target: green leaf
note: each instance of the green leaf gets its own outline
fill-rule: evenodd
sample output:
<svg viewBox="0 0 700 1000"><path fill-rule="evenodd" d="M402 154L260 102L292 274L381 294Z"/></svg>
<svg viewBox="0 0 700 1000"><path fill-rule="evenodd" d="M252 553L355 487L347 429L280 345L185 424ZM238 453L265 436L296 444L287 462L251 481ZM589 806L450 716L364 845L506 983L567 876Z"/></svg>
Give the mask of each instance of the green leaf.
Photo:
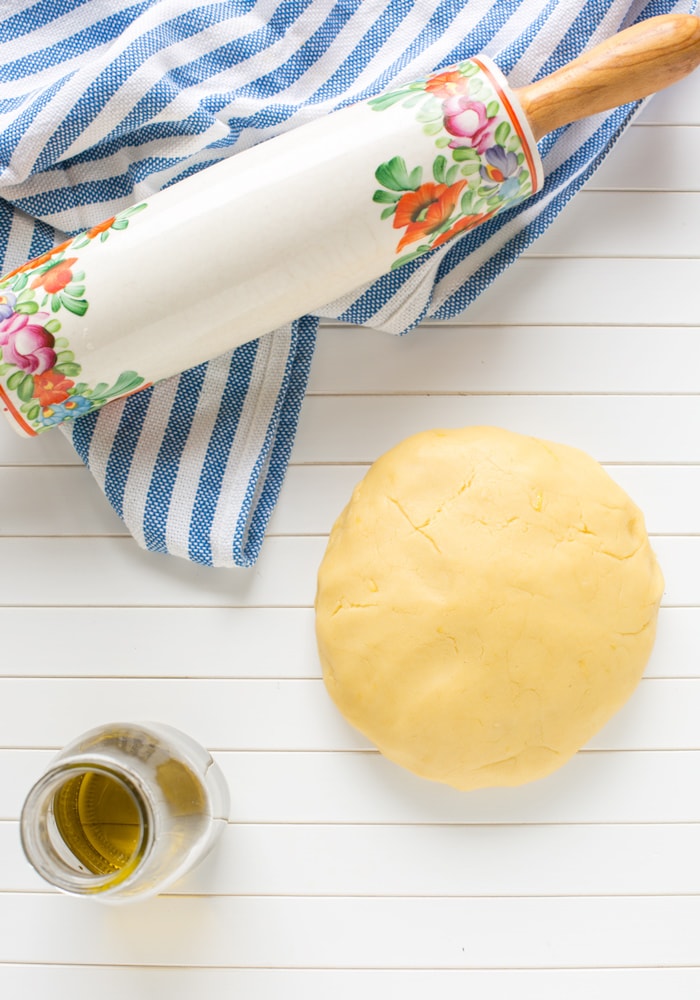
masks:
<svg viewBox="0 0 700 1000"><path fill-rule="evenodd" d="M0 363L0 376L6 375L5 374L9 371L10 371L12 366L8 364L4 364Z"/></svg>
<svg viewBox="0 0 700 1000"><path fill-rule="evenodd" d="M452 152L453 159L458 162L475 161L480 163L480 157L476 150L469 147L460 146L453 149Z"/></svg>
<svg viewBox="0 0 700 1000"><path fill-rule="evenodd" d="M35 299L35 293L33 289L29 288L25 288L17 297L17 302L19 303Z"/></svg>
<svg viewBox="0 0 700 1000"><path fill-rule="evenodd" d="M68 362L73 362L75 359L74 353L69 350L64 350L57 353L57 363L62 364Z"/></svg>
<svg viewBox="0 0 700 1000"><path fill-rule="evenodd" d="M500 108L500 104L494 100L489 102L486 108L486 113L489 118L495 117L499 114Z"/></svg>
<svg viewBox="0 0 700 1000"><path fill-rule="evenodd" d="M502 121L495 130L494 136L496 143L503 146L507 140L511 130L511 125L506 121Z"/></svg>
<svg viewBox="0 0 700 1000"><path fill-rule="evenodd" d="M520 140L518 136L514 134L515 135L511 135L507 142L505 147L508 152L514 152L519 149L520 149L521 145Z"/></svg>
<svg viewBox="0 0 700 1000"><path fill-rule="evenodd" d="M429 245L421 245L414 251L396 260L392 265L391 270L394 270L414 260L428 252L433 248Z"/></svg>
<svg viewBox="0 0 700 1000"><path fill-rule="evenodd" d="M525 154L521 152L517 154L517 160L518 164L520 164L524 163L525 159Z"/></svg>
<svg viewBox="0 0 700 1000"><path fill-rule="evenodd" d="M126 209L117 215L117 219L120 220L126 218L130 218L144 210L147 206L148 202L142 202Z"/></svg>
<svg viewBox="0 0 700 1000"><path fill-rule="evenodd" d="M474 63L470 61L465 61L460 63L458 67L459 72L464 76L469 77L474 75L479 72L479 67Z"/></svg>
<svg viewBox="0 0 700 1000"><path fill-rule="evenodd" d="M44 324L44 328L50 333L55 335L61 328L61 323L56 319L51 319L46 323ZM60 350L68 346L69 341L65 338L56 338L54 342L54 347Z"/></svg>
<svg viewBox="0 0 700 1000"><path fill-rule="evenodd" d="M28 283L29 278L26 272L24 272L17 275L13 281L12 288L14 292L18 292L23 289Z"/></svg>
<svg viewBox="0 0 700 1000"><path fill-rule="evenodd" d="M426 96L425 91L421 90L412 94L404 103L404 108L412 108L424 102ZM421 111L417 116L417 120L422 120L420 116L425 111Z"/></svg>
<svg viewBox="0 0 700 1000"><path fill-rule="evenodd" d="M455 181L460 173L460 169L458 164L454 164L447 170L446 177L446 183L451 186Z"/></svg>
<svg viewBox="0 0 700 1000"><path fill-rule="evenodd" d="M368 106L373 110L378 111L383 111L401 101L412 92L407 89L390 92L372 99L368 102Z"/></svg>
<svg viewBox="0 0 700 1000"><path fill-rule="evenodd" d="M382 186L392 190L403 192L409 190L414 190L408 172L405 160L401 157L394 157L389 161L380 165L375 172L375 176L377 180Z"/></svg>
<svg viewBox="0 0 700 1000"><path fill-rule="evenodd" d="M40 411L40 406L37 404L33 404L27 411L27 420L33 421L37 419L39 415Z"/></svg>
<svg viewBox="0 0 700 1000"><path fill-rule="evenodd" d="M416 190L420 186L422 178L422 167L418 166L410 173L409 178L410 190Z"/></svg>
<svg viewBox="0 0 700 1000"><path fill-rule="evenodd" d="M461 174L465 176L471 176L479 173L481 164L479 162L471 161L463 164L460 169Z"/></svg>
<svg viewBox="0 0 700 1000"><path fill-rule="evenodd" d="M433 167L433 175L437 183L446 183L446 172L447 160L444 155L440 155L434 160Z"/></svg>
<svg viewBox="0 0 700 1000"><path fill-rule="evenodd" d="M33 398L34 388L34 379L32 375L26 374L18 385L16 391L19 398L25 402L29 402Z"/></svg>
<svg viewBox="0 0 700 1000"><path fill-rule="evenodd" d="M380 189L375 191L373 195L373 201L378 203L389 204L396 204L402 195L398 193Z"/></svg>
<svg viewBox="0 0 700 1000"><path fill-rule="evenodd" d="M23 380L26 374L21 370L17 370L8 378L7 382L8 388L14 391Z"/></svg>
<svg viewBox="0 0 700 1000"><path fill-rule="evenodd" d="M478 79L471 82L469 90L470 97L476 96L481 92L483 88L483 84L481 80Z"/></svg>
<svg viewBox="0 0 700 1000"><path fill-rule="evenodd" d="M429 136L434 136L441 132L443 127L442 119L423 125L423 133Z"/></svg>
<svg viewBox="0 0 700 1000"><path fill-rule="evenodd" d="M395 206L389 206L383 210L380 216L381 220L385 220L389 218L395 214L396 208Z"/></svg>
<svg viewBox="0 0 700 1000"><path fill-rule="evenodd" d="M89 389L88 383L81 382L74 385L70 391L69 395L84 395Z"/></svg>
<svg viewBox="0 0 700 1000"><path fill-rule="evenodd" d="M131 392L143 385L144 379L133 371L126 371L121 374L112 386L107 386L106 383L99 383L94 389L90 395L91 399L96 402L102 402L121 395Z"/></svg>
<svg viewBox="0 0 700 1000"><path fill-rule="evenodd" d="M87 312L88 306L88 302L83 299L74 299L64 293L61 293L60 303L69 311L75 315L82 317Z"/></svg>
<svg viewBox="0 0 700 1000"><path fill-rule="evenodd" d="M52 312L58 312L61 306L61 297L57 294L53 294L51 297L51 308Z"/></svg>
<svg viewBox="0 0 700 1000"><path fill-rule="evenodd" d="M144 383L144 378L134 371L125 371L119 377L110 390L110 395L119 395L136 389Z"/></svg>
<svg viewBox="0 0 700 1000"><path fill-rule="evenodd" d="M71 283L66 287L65 292L73 298L80 299L85 293L85 284L77 284Z"/></svg>
<svg viewBox="0 0 700 1000"><path fill-rule="evenodd" d="M436 146L439 148L444 148L448 146L451 140L450 136L439 136L435 141Z"/></svg>
<svg viewBox="0 0 700 1000"><path fill-rule="evenodd" d="M126 222L120 223L116 223L108 230L103 231L99 235L99 241L102 243L106 242L109 237L109 233L111 229L126 229L128 226L128 222L124 221Z"/></svg>
<svg viewBox="0 0 700 1000"><path fill-rule="evenodd" d="M82 368L79 364L67 361L65 362L61 362L54 365L54 370L70 378L75 377L81 374Z"/></svg>
<svg viewBox="0 0 700 1000"><path fill-rule="evenodd" d="M71 242L71 249L82 249L90 243L90 240L85 233L79 235Z"/></svg>
<svg viewBox="0 0 700 1000"><path fill-rule="evenodd" d="M28 315L38 312L40 306L34 301L28 301L20 302L18 301L15 308L16 312Z"/></svg>

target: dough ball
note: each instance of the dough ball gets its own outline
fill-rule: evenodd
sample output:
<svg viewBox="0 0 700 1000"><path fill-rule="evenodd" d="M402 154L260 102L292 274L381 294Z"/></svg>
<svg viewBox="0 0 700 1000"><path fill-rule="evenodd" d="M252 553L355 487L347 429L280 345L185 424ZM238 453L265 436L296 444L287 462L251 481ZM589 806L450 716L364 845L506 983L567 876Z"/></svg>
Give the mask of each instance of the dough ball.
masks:
<svg viewBox="0 0 700 1000"><path fill-rule="evenodd" d="M490 427L427 431L407 439L379 459L360 482L333 529L319 572L316 611L317 640L326 687L342 714L392 760L419 775L463 789L526 783L554 771L590 740L630 696L641 677L652 648L664 580L649 543L641 510L592 458L577 449Z"/></svg>

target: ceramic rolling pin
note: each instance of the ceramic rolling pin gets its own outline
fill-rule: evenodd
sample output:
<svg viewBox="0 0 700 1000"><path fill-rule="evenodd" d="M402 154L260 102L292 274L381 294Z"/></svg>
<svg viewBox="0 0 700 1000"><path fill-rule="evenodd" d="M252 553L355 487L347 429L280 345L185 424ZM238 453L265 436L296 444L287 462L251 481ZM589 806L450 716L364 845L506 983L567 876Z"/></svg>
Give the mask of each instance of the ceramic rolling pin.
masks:
<svg viewBox="0 0 700 1000"><path fill-rule="evenodd" d="M19 431L32 435L228 351L321 306L430 251L538 191L544 179L536 143L546 133L572 121L648 95L682 78L700 63L700 17L671 15L653 18L619 33L543 80L513 91L495 65L481 55L266 141L193 176L73 238L0 279L0 402Z"/></svg>

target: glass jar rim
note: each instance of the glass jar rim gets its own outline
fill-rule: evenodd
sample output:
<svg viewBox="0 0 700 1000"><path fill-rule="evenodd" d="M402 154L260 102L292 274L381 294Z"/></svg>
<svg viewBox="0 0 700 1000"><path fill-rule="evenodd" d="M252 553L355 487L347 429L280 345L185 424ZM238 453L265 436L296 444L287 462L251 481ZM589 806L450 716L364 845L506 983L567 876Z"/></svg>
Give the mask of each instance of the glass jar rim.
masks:
<svg viewBox="0 0 700 1000"><path fill-rule="evenodd" d="M63 760L51 767L34 783L25 800L20 817L20 836L22 848L28 861L44 879L58 888L73 894L107 896L113 891L123 891L134 878L150 854L155 840L156 813L148 790L136 774L132 774L112 762L105 762L96 755L93 759ZM51 808L55 795L67 782L81 774L102 774L116 782L127 792L137 808L141 822L139 840L123 868L115 872L102 875L88 872L76 857L74 866L60 853L51 836L51 824L56 825ZM67 853L72 853L69 846L65 843ZM65 842L57 830L55 835Z"/></svg>

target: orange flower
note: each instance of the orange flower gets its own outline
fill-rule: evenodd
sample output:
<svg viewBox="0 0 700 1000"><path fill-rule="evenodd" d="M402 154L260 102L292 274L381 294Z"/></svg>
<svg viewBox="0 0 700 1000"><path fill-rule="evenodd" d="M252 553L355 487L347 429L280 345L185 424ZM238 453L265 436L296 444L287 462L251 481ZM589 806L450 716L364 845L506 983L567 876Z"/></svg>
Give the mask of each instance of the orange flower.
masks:
<svg viewBox="0 0 700 1000"><path fill-rule="evenodd" d="M53 265L31 283L31 287L36 288L43 286L46 291L50 293L56 293L62 290L72 281L73 275L71 268L77 262L77 258L73 257L60 261Z"/></svg>
<svg viewBox="0 0 700 1000"><path fill-rule="evenodd" d="M462 217L446 232L440 235L435 241L433 245L435 247L442 245L461 233L465 233L475 228L492 217L497 211L497 209L489 212L476 215Z"/></svg>
<svg viewBox="0 0 700 1000"><path fill-rule="evenodd" d="M395 229L405 228L405 232L397 246L397 252L409 244L428 237L448 221L467 182L459 181L451 186L440 183L426 182L413 192L408 192L401 197L397 205L393 223Z"/></svg>
<svg viewBox="0 0 700 1000"><path fill-rule="evenodd" d="M442 99L466 93L468 89L468 79L458 71L454 70L448 70L437 74L431 77L426 81L425 90L437 97Z"/></svg>
<svg viewBox="0 0 700 1000"><path fill-rule="evenodd" d="M73 387L74 382L55 370L51 369L34 376L34 388L33 397L37 399L42 407L47 407L62 402L67 399L69 394L67 390Z"/></svg>
<svg viewBox="0 0 700 1000"><path fill-rule="evenodd" d="M117 218L113 215L112 217L97 224L86 231L86 235L91 239L110 229Z"/></svg>
<svg viewBox="0 0 700 1000"><path fill-rule="evenodd" d="M72 240L68 240L48 251L40 256L29 261L16 268L4 276L3 280L28 270L32 270L48 262L53 257L57 255L71 245Z"/></svg>

